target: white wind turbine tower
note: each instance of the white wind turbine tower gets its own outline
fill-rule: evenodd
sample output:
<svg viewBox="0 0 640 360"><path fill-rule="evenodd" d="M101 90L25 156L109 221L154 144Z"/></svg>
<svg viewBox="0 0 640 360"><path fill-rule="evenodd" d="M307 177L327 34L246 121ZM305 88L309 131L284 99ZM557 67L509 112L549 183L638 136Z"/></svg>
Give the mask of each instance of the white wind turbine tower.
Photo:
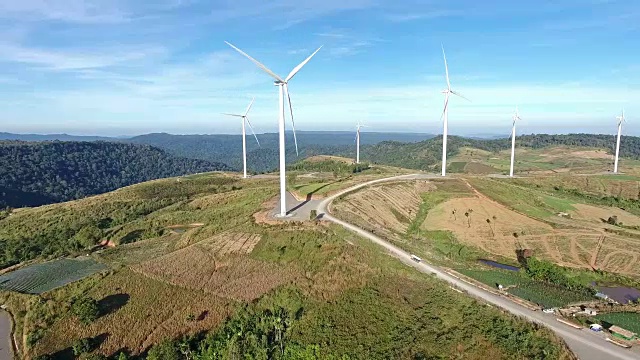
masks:
<svg viewBox="0 0 640 360"><path fill-rule="evenodd" d="M243 115L238 114L224 113L222 114L225 115L234 117L238 117L242 119L242 132L243 154L243 178L247 179L247 160L246 139L246 130L245 123L248 124L251 131L254 136L259 147L260 144L251 124L248 117L249 112L255 99L254 97L250 103Z"/></svg>
<svg viewBox="0 0 640 360"><path fill-rule="evenodd" d="M621 136L622 123L626 121L624 115L624 110L622 110L622 115L615 118L618 120L617 144L616 145L615 161L614 166L614 173L618 173L619 152Z"/></svg>
<svg viewBox="0 0 640 360"><path fill-rule="evenodd" d="M296 152L298 155L298 149L291 101L288 89L288 83L310 60L322 47L319 48L306 59L292 70L287 77L283 79L269 69L264 65L241 50L230 43L225 41L225 43L250 60L269 75L275 79L274 85L279 87L279 152L280 186L280 212L279 216L284 217L287 215L286 204L286 182L285 169L286 165L285 160L285 101L284 97L285 93L287 98L290 110Z"/></svg>
<svg viewBox="0 0 640 360"><path fill-rule="evenodd" d="M360 162L360 135L361 131L360 131L362 127L366 127L365 125L361 124L359 120L358 121L356 129L356 164L359 164Z"/></svg>
<svg viewBox="0 0 640 360"><path fill-rule="evenodd" d="M515 150L516 128L516 122L521 120L519 114L517 106L516 109L515 113L513 117L512 136L512 141L511 158L510 173L510 177L514 177L514 170Z"/></svg>
<svg viewBox="0 0 640 360"><path fill-rule="evenodd" d="M448 106L450 95L453 94L458 96L468 101L471 101L459 93L452 90L451 87L449 77L448 67L444 50L442 46L443 55L445 66L447 84L447 88L441 92L445 94L444 110L442 115L443 121L443 141L442 164L442 176L446 176L447 145L448 123Z"/></svg>

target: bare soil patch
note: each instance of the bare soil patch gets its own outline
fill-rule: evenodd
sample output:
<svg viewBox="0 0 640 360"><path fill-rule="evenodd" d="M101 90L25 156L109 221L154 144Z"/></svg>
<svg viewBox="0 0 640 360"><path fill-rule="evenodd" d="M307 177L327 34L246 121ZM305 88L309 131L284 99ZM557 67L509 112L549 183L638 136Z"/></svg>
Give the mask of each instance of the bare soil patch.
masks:
<svg viewBox="0 0 640 360"><path fill-rule="evenodd" d="M539 237L551 234L553 230L549 225L517 213L497 203L476 197L466 197L464 198L455 198L438 205L429 212L423 226L427 230L448 230L454 233L458 240L469 245L477 246L486 251L506 257L515 257L516 239L512 233L517 233L520 241L533 241L537 242ZM456 209L456 215L451 214ZM470 216L465 216L466 212Z"/></svg>
<svg viewBox="0 0 640 360"><path fill-rule="evenodd" d="M613 157L605 151L603 150L583 150L581 151L574 151L569 154L571 156L580 158L597 159L610 159Z"/></svg>
<svg viewBox="0 0 640 360"><path fill-rule="evenodd" d="M597 224L601 224L612 216L616 216L619 222L621 222L625 225L632 226L640 226L640 217L634 215L621 209L612 207L599 207L583 204L575 204L574 206L576 210L571 212L572 217L576 219L589 221Z"/></svg>

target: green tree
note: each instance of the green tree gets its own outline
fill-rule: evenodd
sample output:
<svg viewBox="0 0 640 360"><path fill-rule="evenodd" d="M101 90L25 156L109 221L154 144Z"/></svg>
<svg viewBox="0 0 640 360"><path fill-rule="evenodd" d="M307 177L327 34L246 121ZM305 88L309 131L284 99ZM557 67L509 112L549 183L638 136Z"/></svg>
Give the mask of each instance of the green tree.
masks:
<svg viewBox="0 0 640 360"><path fill-rule="evenodd" d="M102 237L102 231L97 225L92 224L84 227L78 231L74 237L83 248L90 248L96 245L96 244Z"/></svg>
<svg viewBox="0 0 640 360"><path fill-rule="evenodd" d="M153 346L149 351L147 358L147 360L180 360L180 355L173 341L166 340Z"/></svg>
<svg viewBox="0 0 640 360"><path fill-rule="evenodd" d="M75 340L72 346L72 350L74 354L74 355L79 356L79 355L87 353L91 351L91 343L90 339L86 338L82 338L82 339Z"/></svg>
<svg viewBox="0 0 640 360"><path fill-rule="evenodd" d="M100 313L98 304L96 300L92 298L85 296L81 296L73 299L71 305L71 311L81 322L85 324L89 324L94 321L99 317Z"/></svg>

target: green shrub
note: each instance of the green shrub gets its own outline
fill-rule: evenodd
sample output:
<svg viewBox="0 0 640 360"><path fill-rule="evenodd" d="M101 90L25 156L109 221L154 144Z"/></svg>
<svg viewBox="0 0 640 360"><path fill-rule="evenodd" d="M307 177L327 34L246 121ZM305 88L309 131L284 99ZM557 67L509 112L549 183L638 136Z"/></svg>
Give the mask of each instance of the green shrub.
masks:
<svg viewBox="0 0 640 360"><path fill-rule="evenodd" d="M87 325L96 320L100 316L99 306L96 300L90 297L82 296L83 297L78 297L72 300L71 307L71 312L83 323Z"/></svg>
<svg viewBox="0 0 640 360"><path fill-rule="evenodd" d="M72 350L74 354L74 355L78 356L89 352L92 350L91 343L90 339L86 338L82 338L82 339L75 340L72 346Z"/></svg>
<svg viewBox="0 0 640 360"><path fill-rule="evenodd" d="M148 353L147 360L179 360L180 356L178 351L174 343L167 340L153 346Z"/></svg>

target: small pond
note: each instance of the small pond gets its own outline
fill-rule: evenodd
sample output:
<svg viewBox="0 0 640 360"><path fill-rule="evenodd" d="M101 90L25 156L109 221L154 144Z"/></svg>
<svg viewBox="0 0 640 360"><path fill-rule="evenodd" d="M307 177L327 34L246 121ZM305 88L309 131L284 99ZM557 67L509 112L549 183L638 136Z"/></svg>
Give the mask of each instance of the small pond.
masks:
<svg viewBox="0 0 640 360"><path fill-rule="evenodd" d="M622 304L626 304L630 302L633 302L640 298L640 290L634 288L624 287L610 287L598 286L598 291L606 295L610 298Z"/></svg>
<svg viewBox="0 0 640 360"><path fill-rule="evenodd" d="M504 264L490 260L483 259L479 259L477 260L481 263L489 266L498 268L511 271L519 271L520 269L521 268L513 266L505 264Z"/></svg>

